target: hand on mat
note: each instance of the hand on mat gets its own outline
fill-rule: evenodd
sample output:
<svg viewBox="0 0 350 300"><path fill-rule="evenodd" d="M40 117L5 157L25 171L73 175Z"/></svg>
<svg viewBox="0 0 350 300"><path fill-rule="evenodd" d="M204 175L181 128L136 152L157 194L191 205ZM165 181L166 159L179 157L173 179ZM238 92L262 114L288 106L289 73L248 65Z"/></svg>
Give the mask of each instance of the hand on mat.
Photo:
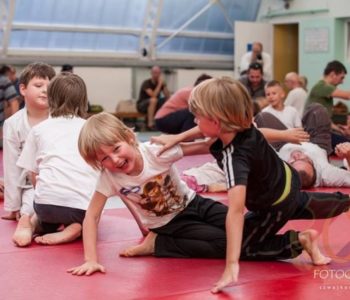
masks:
<svg viewBox="0 0 350 300"><path fill-rule="evenodd" d="M234 282L237 282L238 278L239 270L239 263L235 263L227 265L221 278L214 286L211 291L212 293L216 293L220 292L223 288L229 285Z"/></svg>
<svg viewBox="0 0 350 300"><path fill-rule="evenodd" d="M309 134L306 132L305 132L303 128L290 128L285 131L286 135L286 142L295 143L295 144L299 144L302 142L308 142L310 138Z"/></svg>
<svg viewBox="0 0 350 300"><path fill-rule="evenodd" d="M96 272L100 272L105 273L105 267L94 261L88 261L83 264L77 267L72 268L67 270L67 272L71 273L73 275L79 275L77 276L86 275L91 275Z"/></svg>
<svg viewBox="0 0 350 300"><path fill-rule="evenodd" d="M154 136L150 138L151 143L159 144L164 145L158 154L159 155L160 155L168 149L181 142L181 140L178 135L164 134L162 134L158 136Z"/></svg>

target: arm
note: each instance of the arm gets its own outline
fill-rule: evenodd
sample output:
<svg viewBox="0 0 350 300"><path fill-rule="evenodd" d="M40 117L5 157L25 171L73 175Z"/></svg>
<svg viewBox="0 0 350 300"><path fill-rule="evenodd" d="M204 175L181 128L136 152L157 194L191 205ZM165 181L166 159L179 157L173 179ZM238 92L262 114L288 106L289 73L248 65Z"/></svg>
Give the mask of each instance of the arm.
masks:
<svg viewBox="0 0 350 300"><path fill-rule="evenodd" d="M211 144L216 140L214 139L206 139L208 140L195 141L197 142L181 143L180 145L182 149L184 156L194 155L199 154L207 154L211 152L209 151Z"/></svg>
<svg viewBox="0 0 350 300"><path fill-rule="evenodd" d="M84 253L85 263L77 267L72 268L66 271L74 275L90 275L98 271L105 273L105 268L98 263L97 246L97 229L100 217L104 206L107 200L107 197L100 193L96 191L94 194L86 213L83 224L83 235Z"/></svg>
<svg viewBox="0 0 350 300"><path fill-rule="evenodd" d="M170 97L170 93L166 85L163 87L163 93L166 99L168 99Z"/></svg>
<svg viewBox="0 0 350 300"><path fill-rule="evenodd" d="M160 152L159 155L161 154L168 149L179 143L184 141L193 140L197 138L202 138L204 137L200 130L198 126L196 126L196 127L176 135L162 135L154 137L151 137L151 143L156 143L164 145L164 146Z"/></svg>
<svg viewBox="0 0 350 300"><path fill-rule="evenodd" d="M345 143L338 144L335 149L335 152L337 156L343 159L346 159L349 167L350 165L350 144L349 142L345 142Z"/></svg>
<svg viewBox="0 0 350 300"><path fill-rule="evenodd" d="M21 192L19 187L19 180L21 176L22 169L15 165L20 154L20 143L17 139L13 138L15 135L13 131L11 126L5 121L3 129L4 129L3 148L3 157L4 179L4 183L5 189L4 193L5 198L4 207L7 211L15 212L13 211L19 211L21 207Z"/></svg>
<svg viewBox="0 0 350 300"><path fill-rule="evenodd" d="M299 144L302 142L308 142L309 140L309 133L305 132L303 128L292 128L284 130L279 130L268 128L258 128L264 136L268 142L288 142L292 143Z"/></svg>
<svg viewBox="0 0 350 300"><path fill-rule="evenodd" d="M31 177L31 181L34 188L36 187L36 178L38 174L34 172L30 172Z"/></svg>
<svg viewBox="0 0 350 300"><path fill-rule="evenodd" d="M331 95L333 97L340 98L346 100L350 100L350 91L341 90L339 89L335 89Z"/></svg>
<svg viewBox="0 0 350 300"><path fill-rule="evenodd" d="M224 272L220 280L216 283L214 288L212 290L213 293L216 293L220 291L229 284L238 280L239 266L239 260L241 249L243 231L244 219L244 212L246 193L246 186L239 185L232 188L228 191L229 207L226 219L227 250L226 253L226 264Z"/></svg>
<svg viewBox="0 0 350 300"><path fill-rule="evenodd" d="M148 96L152 97L157 98L162 88L163 83L163 79L160 77L158 80L156 88L153 90L150 88L146 89L145 91L148 95Z"/></svg>

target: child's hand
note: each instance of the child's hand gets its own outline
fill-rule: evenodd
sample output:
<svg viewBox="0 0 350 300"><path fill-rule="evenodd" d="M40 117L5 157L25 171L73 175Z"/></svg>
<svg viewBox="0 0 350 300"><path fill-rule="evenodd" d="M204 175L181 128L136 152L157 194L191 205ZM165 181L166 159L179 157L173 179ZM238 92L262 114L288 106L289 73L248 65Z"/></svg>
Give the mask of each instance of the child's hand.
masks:
<svg viewBox="0 0 350 300"><path fill-rule="evenodd" d="M227 265L221 278L215 285L213 289L211 291L212 293L216 293L220 292L223 288L234 282L237 282L238 278L239 270L239 263L237 262L238 263L234 263Z"/></svg>
<svg viewBox="0 0 350 300"><path fill-rule="evenodd" d="M300 144L302 142L308 142L310 138L309 134L302 128L292 128L285 130L286 136L286 141L292 143L296 144Z"/></svg>
<svg viewBox="0 0 350 300"><path fill-rule="evenodd" d="M164 152L180 142L182 140L180 140L178 135L164 134L162 134L158 136L154 136L150 138L151 143L154 143L163 145L162 149L159 151L158 155L160 155Z"/></svg>
<svg viewBox="0 0 350 300"><path fill-rule="evenodd" d="M346 158L346 159L350 158L350 144L349 142L345 142L345 143L338 144L335 149L335 152L338 157L342 158Z"/></svg>
<svg viewBox="0 0 350 300"><path fill-rule="evenodd" d="M86 275L90 275L96 272L100 272L105 273L105 269L104 266L103 266L98 263L94 261L88 261L83 264L77 267L72 268L67 270L67 272L71 273L73 275L79 275L77 276Z"/></svg>

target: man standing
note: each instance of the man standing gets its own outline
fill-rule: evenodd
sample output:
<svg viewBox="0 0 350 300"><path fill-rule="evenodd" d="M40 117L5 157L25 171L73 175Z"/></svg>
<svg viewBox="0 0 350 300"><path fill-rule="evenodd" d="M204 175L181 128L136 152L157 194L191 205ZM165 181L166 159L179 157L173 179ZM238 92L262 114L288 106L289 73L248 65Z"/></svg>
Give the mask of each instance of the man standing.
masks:
<svg viewBox="0 0 350 300"><path fill-rule="evenodd" d="M151 70L151 78L144 81L142 84L140 91L139 98L137 102L137 110L142 113L147 114L147 125L148 129L153 130L154 128L154 116L157 110L163 105L165 101L169 98L170 94L167 88L166 83L161 75L161 70L159 66L154 66Z"/></svg>
<svg viewBox="0 0 350 300"><path fill-rule="evenodd" d="M272 78L272 61L271 57L268 53L264 52L263 51L263 47L262 43L258 42L254 42L252 45L252 51L250 51L244 54L241 59L240 66L240 74L243 75L248 71L248 68L251 63L258 63L262 65L263 69L264 76L266 80L271 80Z"/></svg>

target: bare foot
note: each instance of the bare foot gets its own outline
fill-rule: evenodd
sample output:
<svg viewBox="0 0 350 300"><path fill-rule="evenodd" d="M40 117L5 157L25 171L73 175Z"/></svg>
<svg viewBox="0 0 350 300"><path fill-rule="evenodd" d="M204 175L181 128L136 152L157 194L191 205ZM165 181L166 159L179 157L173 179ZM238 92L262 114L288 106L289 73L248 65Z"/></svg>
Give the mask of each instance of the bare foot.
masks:
<svg viewBox="0 0 350 300"><path fill-rule="evenodd" d="M120 253L120 256L126 257L141 256L146 256L154 254L155 244L155 240L157 236L158 235L150 231L141 244L125 249L124 251Z"/></svg>
<svg viewBox="0 0 350 300"><path fill-rule="evenodd" d="M19 220L14 234L12 238L13 241L17 246L22 247L28 246L31 243L34 230L33 225L31 222L31 218L27 215L23 215Z"/></svg>
<svg viewBox="0 0 350 300"><path fill-rule="evenodd" d="M81 236L81 232L82 228L81 224L75 223L73 223L63 229L62 231L43 235L35 237L35 242L39 244L50 245L54 245L58 244L67 243L75 240L79 237Z"/></svg>
<svg viewBox="0 0 350 300"><path fill-rule="evenodd" d="M321 253L317 243L318 232L316 230L310 229L299 233L299 241L301 244L303 248L309 255L314 265L325 265L330 263L332 259L326 256L325 256Z"/></svg>
<svg viewBox="0 0 350 300"><path fill-rule="evenodd" d="M17 222L20 218L20 212L18 211L14 211L12 212L11 212L7 215L2 216L1 219L6 220L17 220Z"/></svg>

